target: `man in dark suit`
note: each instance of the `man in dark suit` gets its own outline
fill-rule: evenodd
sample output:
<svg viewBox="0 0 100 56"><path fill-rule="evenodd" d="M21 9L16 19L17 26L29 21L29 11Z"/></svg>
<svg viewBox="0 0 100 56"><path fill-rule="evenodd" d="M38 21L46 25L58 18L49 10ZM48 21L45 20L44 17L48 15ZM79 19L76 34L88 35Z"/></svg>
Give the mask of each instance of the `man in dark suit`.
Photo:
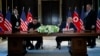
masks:
<svg viewBox="0 0 100 56"><path fill-rule="evenodd" d="M62 22L60 26L60 32L72 31L76 31L76 29L73 23L72 22L72 18L70 17L68 17L65 22ZM58 47L55 47L60 49L61 47L61 42L64 41L70 40L70 38L62 37L58 37L56 38L57 46Z"/></svg>
<svg viewBox="0 0 100 56"><path fill-rule="evenodd" d="M85 16L84 21L85 30L95 31L96 29L96 22L97 16L96 12L92 10L92 5L91 4L87 4L86 7L86 12ZM92 47L91 48L95 47L96 43L96 37L95 36L88 38L88 39L87 43L88 41L88 46Z"/></svg>
<svg viewBox="0 0 100 56"><path fill-rule="evenodd" d="M30 47L29 50L34 49L34 47L32 43L29 41L34 40L38 41L37 42L35 46L36 49L40 49L38 48L42 47L43 41L42 37L33 37L35 38L30 38L29 40L29 37L26 41L26 47ZM29 23L28 27L28 31L31 32L37 31L37 28L41 26L41 24L35 19L33 19L33 22Z"/></svg>
<svg viewBox="0 0 100 56"><path fill-rule="evenodd" d="M12 30L13 33L21 31L20 30L20 20L17 8L14 8L11 18Z"/></svg>

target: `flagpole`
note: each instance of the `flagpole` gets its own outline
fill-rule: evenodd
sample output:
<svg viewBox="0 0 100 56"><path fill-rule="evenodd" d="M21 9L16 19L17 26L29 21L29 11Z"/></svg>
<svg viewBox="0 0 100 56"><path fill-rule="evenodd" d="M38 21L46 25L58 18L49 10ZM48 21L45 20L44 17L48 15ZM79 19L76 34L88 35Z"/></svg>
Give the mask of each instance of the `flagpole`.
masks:
<svg viewBox="0 0 100 56"><path fill-rule="evenodd" d="M99 7L99 0L98 1L98 9Z"/></svg>
<svg viewBox="0 0 100 56"><path fill-rule="evenodd" d="M0 9L2 13L2 0L0 0Z"/></svg>
<svg viewBox="0 0 100 56"><path fill-rule="evenodd" d="M61 24L62 20L62 0L60 0L60 5L58 6L60 6L59 10L60 8L59 13L60 11L59 17L60 15L59 20L59 25L58 26Z"/></svg>
<svg viewBox="0 0 100 56"><path fill-rule="evenodd" d="M7 3L8 5L7 0L6 1L6 14L8 9L7 7Z"/></svg>
<svg viewBox="0 0 100 56"><path fill-rule="evenodd" d="M12 1L12 13L13 11L13 0Z"/></svg>
<svg viewBox="0 0 100 56"><path fill-rule="evenodd" d="M98 0L98 9L100 9L100 5L99 7L100 3L100 0Z"/></svg>
<svg viewBox="0 0 100 56"><path fill-rule="evenodd" d="M98 1L98 8L97 13L99 12L99 0ZM97 14L97 15L98 15L99 14Z"/></svg>
<svg viewBox="0 0 100 56"><path fill-rule="evenodd" d="M94 5L94 1L92 0L92 10L94 8L93 3Z"/></svg>
<svg viewBox="0 0 100 56"><path fill-rule="evenodd" d="M41 2L43 1L39 0L38 1L38 20L42 25L42 7L40 6L42 6Z"/></svg>

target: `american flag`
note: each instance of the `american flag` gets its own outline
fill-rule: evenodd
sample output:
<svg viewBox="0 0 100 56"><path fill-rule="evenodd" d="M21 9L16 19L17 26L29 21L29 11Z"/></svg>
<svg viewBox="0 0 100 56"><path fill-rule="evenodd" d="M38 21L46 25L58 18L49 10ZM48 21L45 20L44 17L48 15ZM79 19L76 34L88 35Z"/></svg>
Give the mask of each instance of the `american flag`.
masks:
<svg viewBox="0 0 100 56"><path fill-rule="evenodd" d="M22 10L21 19L20 18L21 22L20 31L24 31L22 32L27 31L27 27L28 29L26 22L25 24L26 19L26 15L25 14L24 9Z"/></svg>
<svg viewBox="0 0 100 56"><path fill-rule="evenodd" d="M98 10L98 14L96 24L96 31L99 32L100 32L100 10Z"/></svg>
<svg viewBox="0 0 100 56"><path fill-rule="evenodd" d="M12 26L10 22L11 17L11 13L9 9L7 10L9 11L7 11L4 23L4 25L7 29L7 31L12 31Z"/></svg>
<svg viewBox="0 0 100 56"><path fill-rule="evenodd" d="M0 32L4 32L8 30L4 25L4 21L5 21L2 13L1 12L0 10L0 27L1 31Z"/></svg>

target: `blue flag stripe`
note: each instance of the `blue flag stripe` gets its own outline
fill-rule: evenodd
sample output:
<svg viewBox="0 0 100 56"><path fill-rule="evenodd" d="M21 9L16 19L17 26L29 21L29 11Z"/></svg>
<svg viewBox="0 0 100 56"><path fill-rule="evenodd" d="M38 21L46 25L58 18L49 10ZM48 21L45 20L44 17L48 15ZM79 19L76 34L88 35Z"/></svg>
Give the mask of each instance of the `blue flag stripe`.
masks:
<svg viewBox="0 0 100 56"><path fill-rule="evenodd" d="M84 20L85 15L84 8L82 8L81 13L81 19Z"/></svg>
<svg viewBox="0 0 100 56"><path fill-rule="evenodd" d="M22 10L21 19L24 21L26 21L26 16L24 10Z"/></svg>
<svg viewBox="0 0 100 56"><path fill-rule="evenodd" d="M6 15L6 19L10 22L11 17L11 13L10 10L8 10Z"/></svg>
<svg viewBox="0 0 100 56"><path fill-rule="evenodd" d="M71 11L69 9L68 13L68 17L71 17Z"/></svg>

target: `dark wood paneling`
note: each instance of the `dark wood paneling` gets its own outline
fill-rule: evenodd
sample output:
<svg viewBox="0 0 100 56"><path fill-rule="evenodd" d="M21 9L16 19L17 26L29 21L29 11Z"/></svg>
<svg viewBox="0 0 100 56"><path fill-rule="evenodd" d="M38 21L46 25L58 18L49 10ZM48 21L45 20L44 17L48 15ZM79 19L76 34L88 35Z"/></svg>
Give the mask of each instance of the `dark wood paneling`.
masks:
<svg viewBox="0 0 100 56"><path fill-rule="evenodd" d="M34 17L38 17L38 0L13 0L13 7L14 9L17 5L18 9L20 15L22 11L22 7L26 8L25 9L26 15L27 13L29 8L31 8L31 12L33 16ZM7 6L10 6L11 10L12 8L12 0L7 0ZM3 8L4 9L7 7ZM5 3L6 3L6 2L5 1Z"/></svg>
<svg viewBox="0 0 100 56"><path fill-rule="evenodd" d="M47 22L48 24L57 24L58 22L56 21L56 23L55 22L53 22L54 20L52 20L52 16L51 15L56 15L56 17L55 18L59 18L59 2L58 1L60 1L60 0L52 0L53 2L51 3L51 5L44 5L42 6L43 8L42 8L44 11L42 11L43 12L42 18L44 21L43 22L45 24L45 22ZM92 4L92 0L62 0L62 19L64 21L66 19L67 13L68 12L68 8L71 7L71 12L73 12L74 8L76 6L78 7L79 14L81 12L81 8L83 4L85 6L87 3L91 3ZM21 14L21 11L23 6L25 7L25 11L27 13L29 7L31 8L31 12L33 16L37 18L38 17L38 0L13 0L13 7L18 6L19 14ZM6 15L6 0L2 0L2 12L4 16ZM97 11L98 8L98 0L93 0L93 9ZM12 0L7 0L7 6L10 6L10 9L12 9ZM51 0L41 0L45 2L43 4L46 3L49 4L47 1L49 1L50 2ZM48 17L48 18L44 18L44 15L45 17ZM45 21L45 19L47 19L48 21ZM50 9L49 6L51 6ZM49 14L49 17L47 15ZM46 15L45 13L47 13ZM48 18L50 18L49 20ZM56 5L56 4L58 4ZM45 6L45 8L44 7ZM48 6L46 7L46 6ZM51 11L53 11L51 12ZM55 19L56 20L56 19ZM50 21L50 22L49 22Z"/></svg>
<svg viewBox="0 0 100 56"><path fill-rule="evenodd" d="M76 6L79 14L80 14L81 9L84 4L84 0L63 0L62 3L62 18L64 22L66 20L69 8L70 6L71 10L70 8L71 12L72 14L75 8Z"/></svg>
<svg viewBox="0 0 100 56"><path fill-rule="evenodd" d="M44 25L48 25L46 24L52 25L56 25L60 22L58 21L59 19L59 1L42 1L42 21Z"/></svg>
<svg viewBox="0 0 100 56"><path fill-rule="evenodd" d="M26 14L29 8L31 9L31 14L32 12L33 17L37 18L38 16L38 0L21 0L21 7L23 7L24 5Z"/></svg>
<svg viewBox="0 0 100 56"><path fill-rule="evenodd" d="M2 0L2 13L5 18L6 12L6 0Z"/></svg>
<svg viewBox="0 0 100 56"><path fill-rule="evenodd" d="M7 7L8 9L8 5L10 10L12 13L12 0L7 0Z"/></svg>

